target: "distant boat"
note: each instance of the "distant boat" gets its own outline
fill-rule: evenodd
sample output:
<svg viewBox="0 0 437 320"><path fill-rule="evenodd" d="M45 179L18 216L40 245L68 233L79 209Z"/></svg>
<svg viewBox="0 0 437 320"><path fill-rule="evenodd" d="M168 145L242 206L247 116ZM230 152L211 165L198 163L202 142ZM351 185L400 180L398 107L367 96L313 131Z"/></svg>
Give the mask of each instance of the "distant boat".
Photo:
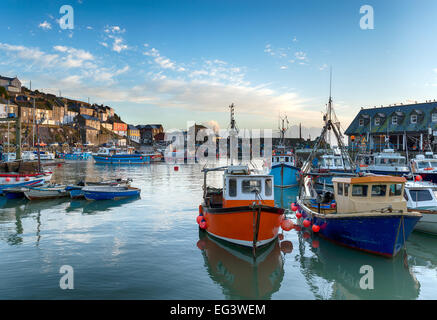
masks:
<svg viewBox="0 0 437 320"><path fill-rule="evenodd" d="M437 184L426 181L407 181L405 188L405 195L407 199L407 204L408 210L420 212L423 216L421 220L416 224L415 230L431 234L437 235Z"/></svg>
<svg viewBox="0 0 437 320"><path fill-rule="evenodd" d="M139 188L135 188L126 186L87 186L82 189L85 199L90 200L116 200L128 198L139 197L141 191Z"/></svg>
<svg viewBox="0 0 437 320"><path fill-rule="evenodd" d="M396 152L392 149L384 149L383 152L376 153L372 154L362 154L357 156L356 164L360 166L360 171L370 173L381 175L406 176L410 174L410 169L406 162L406 157Z"/></svg>
<svg viewBox="0 0 437 320"><path fill-rule="evenodd" d="M117 148L101 148L97 154L93 154L93 157L96 163L107 164L147 164L151 163L151 156L153 155L147 154L140 154L124 152Z"/></svg>
<svg viewBox="0 0 437 320"><path fill-rule="evenodd" d="M421 175L424 181L432 181L433 183L437 183L437 155L435 155L431 152L427 152L424 154L418 155L413 159L411 161L411 167L413 175Z"/></svg>
<svg viewBox="0 0 437 320"><path fill-rule="evenodd" d="M59 153L58 156L59 158L67 160L74 160L78 161L85 160L85 161L91 158L92 157L92 153L90 152L84 152L79 148L73 148L71 152L67 153Z"/></svg>
<svg viewBox="0 0 437 320"><path fill-rule="evenodd" d="M32 187L28 188L28 190L24 192L25 197L30 200L51 199L56 198L60 198L69 196L68 192L65 190L67 186L63 185L43 185L45 186L37 187Z"/></svg>

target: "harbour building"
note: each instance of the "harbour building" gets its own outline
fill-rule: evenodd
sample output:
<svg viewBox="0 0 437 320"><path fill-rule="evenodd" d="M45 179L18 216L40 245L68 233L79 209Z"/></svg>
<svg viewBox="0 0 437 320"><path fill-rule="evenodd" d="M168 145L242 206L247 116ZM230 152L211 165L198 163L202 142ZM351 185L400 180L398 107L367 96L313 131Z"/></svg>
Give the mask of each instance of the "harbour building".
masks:
<svg viewBox="0 0 437 320"><path fill-rule="evenodd" d="M378 152L388 147L398 151L409 151L416 152L429 151L430 147L434 150L437 139L433 139L437 136L437 103L435 100L422 103L417 103L405 105L401 104L392 105L384 107L362 108L346 130L344 134L348 136L348 146L354 150L369 151Z"/></svg>

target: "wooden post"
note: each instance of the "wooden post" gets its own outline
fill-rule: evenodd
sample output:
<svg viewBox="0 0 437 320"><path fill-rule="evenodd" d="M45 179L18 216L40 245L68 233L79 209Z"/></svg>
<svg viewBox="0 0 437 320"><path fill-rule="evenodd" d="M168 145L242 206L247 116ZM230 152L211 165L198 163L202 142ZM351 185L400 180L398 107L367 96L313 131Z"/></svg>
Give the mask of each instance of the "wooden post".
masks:
<svg viewBox="0 0 437 320"><path fill-rule="evenodd" d="M21 160L21 106L18 106L18 110L17 111L18 113L16 119L16 160Z"/></svg>

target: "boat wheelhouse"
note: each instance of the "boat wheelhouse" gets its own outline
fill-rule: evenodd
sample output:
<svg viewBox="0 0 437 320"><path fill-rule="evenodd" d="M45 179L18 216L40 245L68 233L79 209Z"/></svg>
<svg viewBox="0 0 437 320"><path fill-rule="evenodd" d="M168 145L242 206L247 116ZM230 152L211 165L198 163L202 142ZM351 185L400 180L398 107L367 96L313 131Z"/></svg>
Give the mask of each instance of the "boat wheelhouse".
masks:
<svg viewBox="0 0 437 320"><path fill-rule="evenodd" d="M296 166L296 159L295 155L291 152L286 152L282 149L273 152L272 159L272 165L271 169L270 174L274 176L274 186L286 188L295 186L298 184L299 176L300 169Z"/></svg>
<svg viewBox="0 0 437 320"><path fill-rule="evenodd" d="M424 154L418 155L413 159L411 161L411 169L413 174L422 176L423 180L427 181L431 181L437 184L437 155L435 155L431 152L427 152Z"/></svg>
<svg viewBox="0 0 437 320"><path fill-rule="evenodd" d="M256 248L267 244L273 241L277 238L281 222L284 217L284 209L276 207L274 203L273 180L273 176L269 175L257 174L249 170L248 166L231 166L211 169L203 169L204 175L204 193L203 202L199 208L200 213L205 223L205 230L211 235L223 240L243 246ZM224 171L223 178L223 188L211 188L206 185L207 177L207 173L213 171Z"/></svg>
<svg viewBox="0 0 437 320"><path fill-rule="evenodd" d="M415 230L426 233L437 235L437 185L428 181L407 181L405 188L405 196L407 203L408 210L420 212L423 216L421 220L417 224Z"/></svg>
<svg viewBox="0 0 437 320"><path fill-rule="evenodd" d="M406 161L406 157L401 155L400 153L396 153L393 149L385 149L383 152L371 154L366 154L358 155L356 163L360 166L360 171L376 174L382 175L386 175L405 176L409 174L410 170L408 166Z"/></svg>
<svg viewBox="0 0 437 320"><path fill-rule="evenodd" d="M406 179L402 177L372 175L368 176L341 178L333 178L334 190L333 196L336 202L335 210L315 209L311 208L311 201L316 193L312 190L310 177L305 177L305 190L298 198L297 203L302 215L299 221L304 227L311 227L313 231L318 233L323 237L344 246L388 257L393 257L403 248L410 234L422 216L419 212L408 212L407 203L403 196ZM330 202L332 197L326 197Z"/></svg>

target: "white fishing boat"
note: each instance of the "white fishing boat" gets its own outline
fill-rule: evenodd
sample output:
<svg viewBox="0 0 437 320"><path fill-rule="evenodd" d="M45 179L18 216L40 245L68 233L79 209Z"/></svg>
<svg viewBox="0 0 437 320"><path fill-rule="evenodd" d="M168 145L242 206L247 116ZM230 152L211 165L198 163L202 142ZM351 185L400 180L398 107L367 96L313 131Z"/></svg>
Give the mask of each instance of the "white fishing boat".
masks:
<svg viewBox="0 0 437 320"><path fill-rule="evenodd" d="M437 184L426 181L408 181L405 186L405 196L407 200L407 206L409 211L417 211L423 214L423 218L416 224L415 230L436 235L437 235Z"/></svg>
<svg viewBox="0 0 437 320"><path fill-rule="evenodd" d="M356 163L360 166L360 171L370 173L382 175L405 176L410 175L410 169L407 164L406 157L396 152L392 149L384 149L383 152L376 153L372 154L361 154L357 156Z"/></svg>
<svg viewBox="0 0 437 320"><path fill-rule="evenodd" d="M43 185L45 186L37 187L31 187L26 191L24 193L25 197L30 200L50 199L55 198L68 197L69 195L68 191L66 191L66 186L64 185Z"/></svg>
<svg viewBox="0 0 437 320"><path fill-rule="evenodd" d="M431 181L437 184L437 155L435 155L431 152L426 152L425 154L421 154L416 156L415 158L411 160L411 165L412 173L416 175L421 175L424 181Z"/></svg>

